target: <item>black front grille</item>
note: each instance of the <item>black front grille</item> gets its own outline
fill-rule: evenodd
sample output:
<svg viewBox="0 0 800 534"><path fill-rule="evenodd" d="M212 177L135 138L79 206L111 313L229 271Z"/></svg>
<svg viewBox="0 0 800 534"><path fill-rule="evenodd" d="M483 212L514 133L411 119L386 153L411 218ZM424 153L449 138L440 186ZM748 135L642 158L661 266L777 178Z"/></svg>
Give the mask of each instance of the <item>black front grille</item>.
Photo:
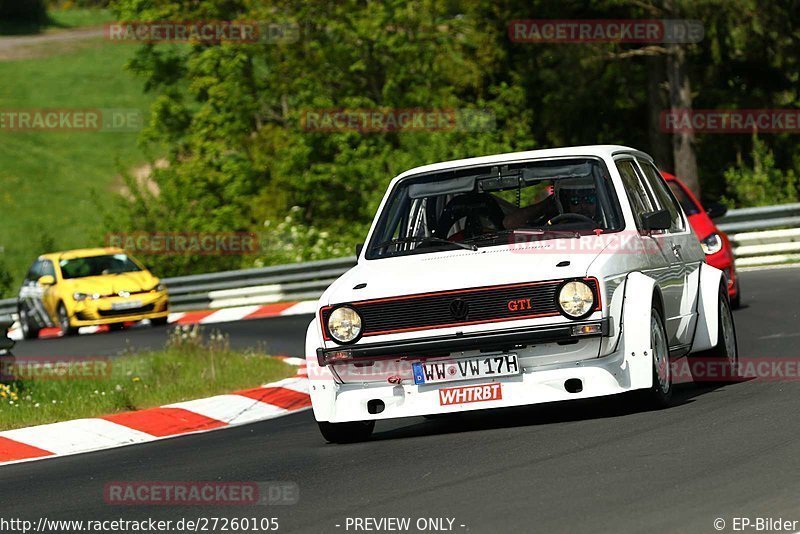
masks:
<svg viewBox="0 0 800 534"><path fill-rule="evenodd" d="M485 287L471 289L356 302L349 304L363 316L363 336L491 322L505 321L544 316L554 316L560 314L556 301L556 294L563 281L542 282ZM336 306L321 309L322 324L327 325L328 318ZM585 279L592 288L597 302L597 285L595 279ZM468 311L464 316L465 307Z"/></svg>
<svg viewBox="0 0 800 534"><path fill-rule="evenodd" d="M123 316L136 315L142 313L146 313L150 312L154 310L155 306L154 304L150 304L141 307L129 309L121 310L99 310L98 312L101 317L112 317Z"/></svg>

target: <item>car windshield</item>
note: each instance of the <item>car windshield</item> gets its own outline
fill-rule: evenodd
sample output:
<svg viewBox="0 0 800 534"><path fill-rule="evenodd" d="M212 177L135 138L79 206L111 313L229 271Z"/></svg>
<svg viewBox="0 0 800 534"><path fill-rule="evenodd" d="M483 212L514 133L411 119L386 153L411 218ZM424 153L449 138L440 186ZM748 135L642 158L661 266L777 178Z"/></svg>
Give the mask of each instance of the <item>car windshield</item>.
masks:
<svg viewBox="0 0 800 534"><path fill-rule="evenodd" d="M540 232L554 238L573 238L576 234L622 230L624 225L618 201L605 166L596 158L562 159L520 163L497 164L485 167L442 171L402 181L395 187L382 211L365 256L370 259L462 248L471 248L507 244L517 232Z"/></svg>
<svg viewBox="0 0 800 534"><path fill-rule="evenodd" d="M143 269L125 254L111 254L109 255L103 255L62 260L59 263L61 270L63 279L70 279L106 275L111 275L130 272L137 272Z"/></svg>

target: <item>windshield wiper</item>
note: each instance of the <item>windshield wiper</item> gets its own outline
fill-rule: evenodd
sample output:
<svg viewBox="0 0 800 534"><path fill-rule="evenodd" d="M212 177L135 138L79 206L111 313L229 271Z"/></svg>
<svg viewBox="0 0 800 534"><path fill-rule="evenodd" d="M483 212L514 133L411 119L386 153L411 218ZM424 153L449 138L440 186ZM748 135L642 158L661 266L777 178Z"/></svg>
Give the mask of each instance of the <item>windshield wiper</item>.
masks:
<svg viewBox="0 0 800 534"><path fill-rule="evenodd" d="M531 228L508 229L475 236L464 240L464 243L486 241L495 241L500 238L513 235L532 236L537 236L554 235L566 237L580 237L580 235L574 231L570 230L551 228Z"/></svg>
<svg viewBox="0 0 800 534"><path fill-rule="evenodd" d="M416 236L414 237L410 237L398 238L383 242L373 246L370 250L380 249L386 246L397 244L416 243L424 244L424 242L455 246L466 250L475 251L479 249L474 245L468 245L433 236Z"/></svg>

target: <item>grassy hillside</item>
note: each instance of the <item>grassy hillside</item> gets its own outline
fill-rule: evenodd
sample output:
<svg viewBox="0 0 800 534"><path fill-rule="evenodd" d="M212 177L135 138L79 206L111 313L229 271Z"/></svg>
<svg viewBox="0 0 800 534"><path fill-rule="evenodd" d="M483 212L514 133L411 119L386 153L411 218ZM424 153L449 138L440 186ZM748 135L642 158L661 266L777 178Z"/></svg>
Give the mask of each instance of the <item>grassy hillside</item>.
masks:
<svg viewBox="0 0 800 534"><path fill-rule="evenodd" d="M137 145L137 133L100 132L14 132L0 129L0 257L10 269L16 285L35 256L52 248L61 249L101 244L103 234L98 225L101 218L92 197L108 198L119 185L117 178L121 169L128 169L144 162L147 157ZM7 110L46 108L135 108L141 110L146 120L150 99L143 95L141 82L123 68L135 47L96 40L51 44L34 59L0 61L0 108Z"/></svg>

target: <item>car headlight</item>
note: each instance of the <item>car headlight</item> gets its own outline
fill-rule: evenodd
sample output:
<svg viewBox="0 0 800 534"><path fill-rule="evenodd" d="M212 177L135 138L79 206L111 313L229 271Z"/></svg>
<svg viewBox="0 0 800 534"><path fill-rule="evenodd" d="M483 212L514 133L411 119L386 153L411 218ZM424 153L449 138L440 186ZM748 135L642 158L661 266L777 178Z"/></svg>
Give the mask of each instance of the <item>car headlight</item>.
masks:
<svg viewBox="0 0 800 534"><path fill-rule="evenodd" d="M721 238L718 234L715 233L710 235L701 241L701 246L705 254L708 255L714 254L720 251L723 246L723 242Z"/></svg>
<svg viewBox="0 0 800 534"><path fill-rule="evenodd" d="M160 283L155 286L157 287L153 288L158 291L165 291L167 288L166 284Z"/></svg>
<svg viewBox="0 0 800 534"><path fill-rule="evenodd" d="M334 310L328 319L328 330L335 341L342 343L347 343L356 339L362 331L362 321L361 317L355 309L346 306L342 306Z"/></svg>
<svg viewBox="0 0 800 534"><path fill-rule="evenodd" d="M595 302L594 294L591 288L585 283L581 281L570 281L563 285L559 292L558 299L558 303L562 312L570 318L581 318L589 314L593 309Z"/></svg>
<svg viewBox="0 0 800 534"><path fill-rule="evenodd" d="M100 298L100 295L97 293L93 294L89 294L80 292L75 292L73 295L74 300L78 302L85 300L96 300Z"/></svg>

